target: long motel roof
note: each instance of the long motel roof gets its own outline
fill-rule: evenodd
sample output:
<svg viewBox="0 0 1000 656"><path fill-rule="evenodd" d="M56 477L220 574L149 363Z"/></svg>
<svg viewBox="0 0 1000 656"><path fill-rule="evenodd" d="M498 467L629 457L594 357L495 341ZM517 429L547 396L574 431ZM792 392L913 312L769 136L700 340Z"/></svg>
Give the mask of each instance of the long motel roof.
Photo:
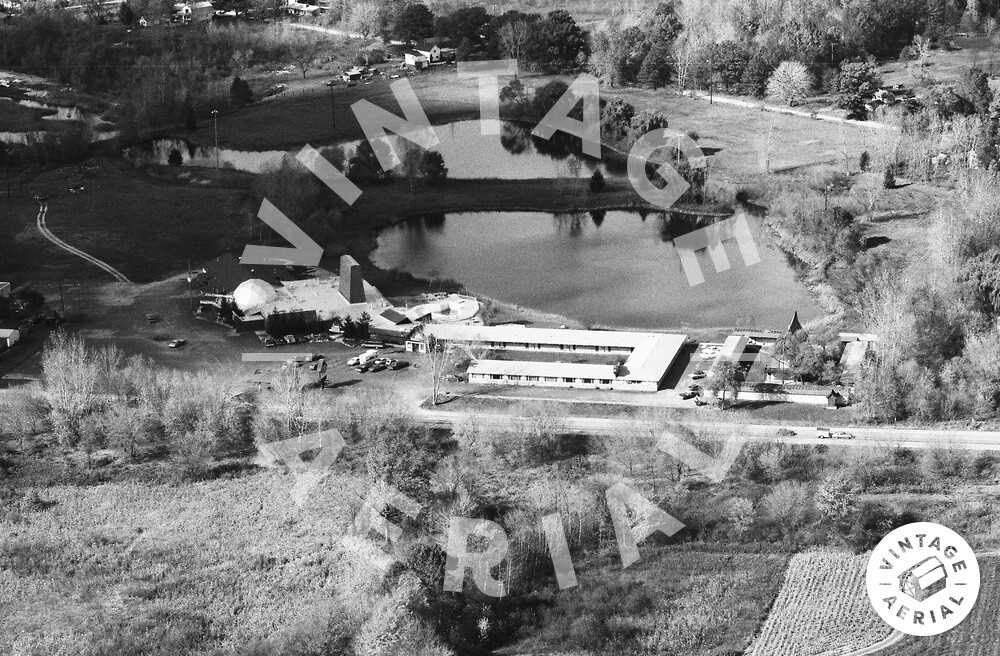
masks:
<svg viewBox="0 0 1000 656"><path fill-rule="evenodd" d="M626 373L619 379L659 382L676 358L687 339L687 335L660 333L534 328L518 325L486 326L473 326L462 324L429 324L424 327L424 335L447 341L557 346L601 347L632 350L624 364ZM600 378L599 374L576 377ZM598 365L576 365L581 366L602 366ZM549 365L562 363L545 363Z"/></svg>
<svg viewBox="0 0 1000 656"><path fill-rule="evenodd" d="M468 374L530 376L542 378L547 377L611 380L615 380L614 366L604 364L558 363L531 361L477 360L468 369Z"/></svg>

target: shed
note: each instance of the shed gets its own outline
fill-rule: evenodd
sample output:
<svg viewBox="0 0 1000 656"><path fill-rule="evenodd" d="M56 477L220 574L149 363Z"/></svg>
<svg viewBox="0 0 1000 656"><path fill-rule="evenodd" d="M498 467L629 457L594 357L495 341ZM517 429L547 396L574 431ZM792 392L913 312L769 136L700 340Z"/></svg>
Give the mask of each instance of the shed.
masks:
<svg viewBox="0 0 1000 656"><path fill-rule="evenodd" d="M11 298L11 283L7 282L0 282L0 298Z"/></svg>
<svg viewBox="0 0 1000 656"><path fill-rule="evenodd" d="M844 399L842 395L835 390L832 390L826 395L827 403L826 407L829 409L835 409L843 405L844 405Z"/></svg>
<svg viewBox="0 0 1000 656"><path fill-rule="evenodd" d="M0 329L0 347L6 348L10 348L19 341L20 333L18 329Z"/></svg>
<svg viewBox="0 0 1000 656"><path fill-rule="evenodd" d="M411 66L418 69L425 68L428 64L428 60L427 56L417 51L409 51L404 54L404 62L406 66Z"/></svg>

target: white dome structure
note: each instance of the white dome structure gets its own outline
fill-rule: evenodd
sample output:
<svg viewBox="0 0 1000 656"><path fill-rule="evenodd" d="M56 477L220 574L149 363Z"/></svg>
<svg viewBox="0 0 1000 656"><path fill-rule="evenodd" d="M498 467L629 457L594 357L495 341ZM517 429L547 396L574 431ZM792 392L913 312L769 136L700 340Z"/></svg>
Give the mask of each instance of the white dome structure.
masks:
<svg viewBox="0 0 1000 656"><path fill-rule="evenodd" d="M275 299L277 295L273 287L265 281L258 279L250 279L240 284L233 293L233 299L238 309L242 312L256 308L266 303Z"/></svg>

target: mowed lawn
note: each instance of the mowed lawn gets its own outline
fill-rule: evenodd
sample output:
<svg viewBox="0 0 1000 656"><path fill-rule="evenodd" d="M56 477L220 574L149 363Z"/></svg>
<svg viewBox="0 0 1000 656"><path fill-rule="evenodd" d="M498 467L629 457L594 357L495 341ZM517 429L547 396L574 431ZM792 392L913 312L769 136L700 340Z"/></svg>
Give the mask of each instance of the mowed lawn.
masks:
<svg viewBox="0 0 1000 656"><path fill-rule="evenodd" d="M46 241L36 227L38 204L30 198L38 192L48 197L47 227L59 238L114 267L134 282L149 282L186 269L187 262L200 263L228 249L241 249L246 242L246 229L238 218L244 195L243 189L163 182L133 170L122 162L92 160L85 166L69 167L44 173L28 183L19 186L15 200L2 202L4 219L0 224L0 278L50 283L59 275L65 280L110 282L109 274ZM73 186L83 186L83 190L69 192Z"/></svg>

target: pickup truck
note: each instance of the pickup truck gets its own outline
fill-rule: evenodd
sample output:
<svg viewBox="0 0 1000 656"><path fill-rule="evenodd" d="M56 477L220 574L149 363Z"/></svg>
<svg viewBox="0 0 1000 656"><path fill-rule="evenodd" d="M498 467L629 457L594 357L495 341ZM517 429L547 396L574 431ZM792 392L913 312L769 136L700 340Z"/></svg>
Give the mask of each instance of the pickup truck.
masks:
<svg viewBox="0 0 1000 656"><path fill-rule="evenodd" d="M817 437L820 439L854 439L855 435L851 433L843 431L833 431L828 428L817 428Z"/></svg>

